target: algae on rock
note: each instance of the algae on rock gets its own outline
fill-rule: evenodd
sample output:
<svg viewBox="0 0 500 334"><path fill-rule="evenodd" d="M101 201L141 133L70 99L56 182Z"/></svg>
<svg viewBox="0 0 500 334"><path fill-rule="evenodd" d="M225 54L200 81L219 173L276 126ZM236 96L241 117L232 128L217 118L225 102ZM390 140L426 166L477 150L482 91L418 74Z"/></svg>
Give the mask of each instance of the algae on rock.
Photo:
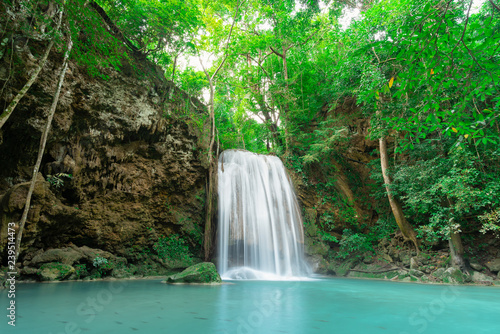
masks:
<svg viewBox="0 0 500 334"><path fill-rule="evenodd" d="M165 283L221 283L222 281L220 276L216 269L215 265L210 262L203 262L192 266L177 274L168 277Z"/></svg>

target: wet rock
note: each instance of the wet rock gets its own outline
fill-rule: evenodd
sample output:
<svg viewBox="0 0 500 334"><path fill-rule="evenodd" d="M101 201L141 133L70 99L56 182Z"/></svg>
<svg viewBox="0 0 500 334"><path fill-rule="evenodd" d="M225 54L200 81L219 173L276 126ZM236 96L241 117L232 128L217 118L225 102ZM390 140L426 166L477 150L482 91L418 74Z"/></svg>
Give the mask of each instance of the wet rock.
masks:
<svg viewBox="0 0 500 334"><path fill-rule="evenodd" d="M192 266L177 274L168 277L165 283L221 283L222 281L220 276L216 269L215 265L210 262L203 262Z"/></svg>
<svg viewBox="0 0 500 334"><path fill-rule="evenodd" d="M310 265L312 270L316 273L327 274L335 274L335 271L330 268L331 266L321 255L315 254L317 255L309 256L307 257L307 261Z"/></svg>

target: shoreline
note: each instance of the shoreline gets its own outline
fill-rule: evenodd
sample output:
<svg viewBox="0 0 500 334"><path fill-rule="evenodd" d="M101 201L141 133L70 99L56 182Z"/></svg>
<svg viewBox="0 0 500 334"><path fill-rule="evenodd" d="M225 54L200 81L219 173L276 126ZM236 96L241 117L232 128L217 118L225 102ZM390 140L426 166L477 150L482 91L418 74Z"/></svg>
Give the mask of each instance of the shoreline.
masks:
<svg viewBox="0 0 500 334"><path fill-rule="evenodd" d="M237 284L237 282L241 281L245 282L249 281L262 282L305 282L300 280L249 280L223 280L221 284L188 283L167 283L161 282L171 275L156 275L154 276L137 276L125 278L118 278L110 277L85 280L81 279L75 280L47 281L21 280L16 281L16 284L54 284L78 282L86 283L99 282L131 281L150 281L159 280L159 283L173 285L204 285L208 286ZM424 285L442 285L465 286L474 286L500 288L500 280L494 280L487 284L471 282L463 283L459 284L429 281L406 281L402 279L391 279L362 277L352 277L331 275L319 274L315 274L309 278L313 280L307 280L307 282L312 282L316 279L321 280L333 280L337 279L356 280L370 280L386 282L405 283Z"/></svg>

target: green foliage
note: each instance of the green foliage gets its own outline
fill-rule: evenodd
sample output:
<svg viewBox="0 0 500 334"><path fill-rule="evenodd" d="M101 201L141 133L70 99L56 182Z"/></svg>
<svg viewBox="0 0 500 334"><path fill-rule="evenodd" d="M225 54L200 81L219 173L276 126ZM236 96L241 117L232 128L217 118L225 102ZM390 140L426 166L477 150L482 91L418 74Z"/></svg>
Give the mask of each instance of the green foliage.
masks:
<svg viewBox="0 0 500 334"><path fill-rule="evenodd" d="M102 268L107 266L108 264L108 260L106 258L97 256L97 257L94 258L93 262L93 266L96 268Z"/></svg>
<svg viewBox="0 0 500 334"><path fill-rule="evenodd" d="M58 189L64 186L64 178L71 179L73 178L72 174L62 173L58 173L54 175L47 175L46 179L49 184L57 189Z"/></svg>
<svg viewBox="0 0 500 334"><path fill-rule="evenodd" d="M362 256L366 252L374 252L373 248L367 236L359 233L353 233L353 231L349 229L344 229L342 237L339 242L340 248L336 255L337 258L345 259L346 258L353 255L358 257Z"/></svg>
<svg viewBox="0 0 500 334"><path fill-rule="evenodd" d="M103 257L97 256L93 259L92 265L96 270L97 274L97 278L98 278L105 276L112 268L113 270L113 265L111 261Z"/></svg>
<svg viewBox="0 0 500 334"><path fill-rule="evenodd" d="M394 192L400 195L405 204L407 214L411 216L414 222L425 227L420 228L421 233L431 239L433 233L442 238L447 238L450 230L460 230L462 226L468 224L468 219L483 215L489 210L500 208L500 181L499 177L500 165L492 161L488 168L483 165L484 161L477 156L471 147L460 146L453 149L446 155L439 155L433 150L435 157L402 164L394 174ZM485 224L494 222L486 219ZM489 225L493 231L495 226ZM432 146L426 147L432 150ZM489 230L486 226L484 231Z"/></svg>
<svg viewBox="0 0 500 334"><path fill-rule="evenodd" d="M484 234L490 231L493 232L496 237L500 237L500 208L498 208L494 210L478 217L482 223L483 225L481 229L480 228L480 232Z"/></svg>
<svg viewBox="0 0 500 334"><path fill-rule="evenodd" d="M205 74L201 71L196 71L193 67L188 67L177 76L176 77L175 81L177 85L191 96L199 98L203 97L202 96L202 90L208 87L208 83Z"/></svg>
<svg viewBox="0 0 500 334"><path fill-rule="evenodd" d="M79 279L88 276L88 272L87 268L85 264L76 264L75 266L74 264L76 279Z"/></svg>
<svg viewBox="0 0 500 334"><path fill-rule="evenodd" d="M130 40L137 50L160 65L166 65L170 63L173 55L183 48L192 40L197 28L201 25L199 8L196 1L188 0L98 0L97 2L102 5L108 15L126 37Z"/></svg>
<svg viewBox="0 0 500 334"><path fill-rule="evenodd" d="M389 216L388 218L380 218L371 228L370 226L369 232L367 236L368 240L374 245L377 245L379 241L385 238L390 240L390 235L394 233L397 227L395 222L393 216Z"/></svg>
<svg viewBox="0 0 500 334"><path fill-rule="evenodd" d="M330 118L319 124L318 129L314 130L313 137L308 151L302 158L305 163L319 162L329 158L330 156L339 150L339 146L348 142L349 136L349 132L346 126L337 126L335 123L339 121Z"/></svg>
<svg viewBox="0 0 500 334"><path fill-rule="evenodd" d="M185 240L181 238L178 234L174 234L167 237L162 235L158 240L158 241L154 243L153 248L160 258L165 259L169 261L182 261L189 264L192 264L191 254Z"/></svg>
<svg viewBox="0 0 500 334"><path fill-rule="evenodd" d="M128 58L120 40L109 31L106 27L101 16L90 6L86 0L76 0L74 1L66 1L65 6L65 11L67 15L68 27L72 40L74 44L72 49L71 58L75 60L78 64L86 68L89 74L94 77L98 77L106 80L109 79L106 69L111 68L119 71L123 61Z"/></svg>

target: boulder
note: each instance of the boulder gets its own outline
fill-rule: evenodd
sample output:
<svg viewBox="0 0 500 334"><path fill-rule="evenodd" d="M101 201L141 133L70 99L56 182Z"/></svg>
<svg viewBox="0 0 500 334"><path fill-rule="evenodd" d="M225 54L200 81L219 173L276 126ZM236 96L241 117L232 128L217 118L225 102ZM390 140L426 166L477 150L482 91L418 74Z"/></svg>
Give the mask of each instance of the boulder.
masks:
<svg viewBox="0 0 500 334"><path fill-rule="evenodd" d="M500 258L496 258L486 263L486 268L487 266L489 270L493 272L500 272Z"/></svg>
<svg viewBox="0 0 500 334"><path fill-rule="evenodd" d="M474 271L472 275L472 280L475 282L479 282L492 281L493 279L489 276L479 272L475 271Z"/></svg>
<svg viewBox="0 0 500 334"><path fill-rule="evenodd" d="M216 269L215 264L208 262L203 262L189 267L180 273L169 276L164 283L221 283L222 281L220 276Z"/></svg>
<svg viewBox="0 0 500 334"><path fill-rule="evenodd" d="M442 279L444 283L457 284L462 284L466 282L466 279L464 275L459 268L451 267L444 271L443 276L442 274Z"/></svg>
<svg viewBox="0 0 500 334"><path fill-rule="evenodd" d="M75 272L75 269L71 266L66 264L56 263L46 263L41 266L38 274L41 281L59 281L65 279Z"/></svg>
<svg viewBox="0 0 500 334"><path fill-rule="evenodd" d="M332 271L338 276L346 276L349 272L352 269L356 266L357 260L355 260L349 259L351 260L347 260L344 262L337 263L337 262L334 263L328 268Z"/></svg>
<svg viewBox="0 0 500 334"><path fill-rule="evenodd" d="M384 260L389 263L393 263L394 262L392 258L389 254L388 254L383 253L379 255L380 259Z"/></svg>
<svg viewBox="0 0 500 334"><path fill-rule="evenodd" d="M422 277L424 274L425 273L421 271L416 269L410 269L409 274L410 272L410 275L417 277Z"/></svg>
<svg viewBox="0 0 500 334"><path fill-rule="evenodd" d="M445 271L445 269L443 268L439 268L433 272L432 275L433 276L436 278L441 279Z"/></svg>
<svg viewBox="0 0 500 334"><path fill-rule="evenodd" d="M30 266L37 267L45 263L58 262L63 264L72 265L82 259L83 255L82 253L72 248L68 247L69 248L50 249L42 253L35 256L30 262Z"/></svg>
<svg viewBox="0 0 500 334"><path fill-rule="evenodd" d="M413 256L410 260L410 269L418 269L419 266L417 262Z"/></svg>
<svg viewBox="0 0 500 334"><path fill-rule="evenodd" d="M477 271L481 271L483 268L483 266L481 264L472 262L470 264L471 268Z"/></svg>

